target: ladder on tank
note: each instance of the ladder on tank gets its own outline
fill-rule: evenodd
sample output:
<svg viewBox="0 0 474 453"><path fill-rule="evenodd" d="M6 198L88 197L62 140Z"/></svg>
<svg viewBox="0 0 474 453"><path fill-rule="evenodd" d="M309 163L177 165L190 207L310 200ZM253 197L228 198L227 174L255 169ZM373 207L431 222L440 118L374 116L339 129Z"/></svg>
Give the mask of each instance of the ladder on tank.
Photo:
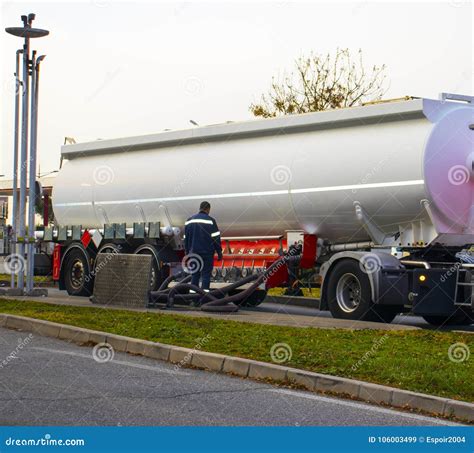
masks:
<svg viewBox="0 0 474 453"><path fill-rule="evenodd" d="M455 305L459 306L472 307L474 308L474 264L465 264L465 263L457 267L456 274L456 281L454 301ZM471 288L470 294L464 289L469 287ZM462 296L460 301L459 299L461 294Z"/></svg>

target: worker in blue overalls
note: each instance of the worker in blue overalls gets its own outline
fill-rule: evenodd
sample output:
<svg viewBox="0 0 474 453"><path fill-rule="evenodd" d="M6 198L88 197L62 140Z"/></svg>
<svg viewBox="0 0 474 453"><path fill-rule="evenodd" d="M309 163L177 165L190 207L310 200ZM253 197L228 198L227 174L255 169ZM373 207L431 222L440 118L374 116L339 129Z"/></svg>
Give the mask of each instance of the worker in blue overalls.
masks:
<svg viewBox="0 0 474 453"><path fill-rule="evenodd" d="M197 287L201 278L202 284L201 288L206 291L209 291L211 274L213 268L214 254L217 253L218 259L222 261L222 252L220 232L214 218L209 215L211 206L209 202L203 201L200 205L199 212L188 219L185 223L185 248L186 256L184 261L184 265L187 271L192 274L192 278L191 283Z"/></svg>

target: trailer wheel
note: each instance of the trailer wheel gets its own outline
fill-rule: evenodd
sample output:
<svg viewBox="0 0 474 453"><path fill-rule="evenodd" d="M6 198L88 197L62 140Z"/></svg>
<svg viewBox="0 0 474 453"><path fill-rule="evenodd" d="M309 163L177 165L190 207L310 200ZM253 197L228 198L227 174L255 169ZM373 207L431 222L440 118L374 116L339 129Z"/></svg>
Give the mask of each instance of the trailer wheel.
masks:
<svg viewBox="0 0 474 453"><path fill-rule="evenodd" d="M371 287L367 274L363 272L358 262L352 259L344 260L337 264L329 277L328 283L328 301L329 309L334 318L380 322L384 322L388 323L392 321L400 310L399 307L385 306L378 306L373 303L371 295Z"/></svg>
<svg viewBox="0 0 474 453"><path fill-rule="evenodd" d="M152 256L152 264L150 280L150 291L157 291L160 286L163 280L161 271L160 266L155 257L152 251L148 249L137 249L134 254L144 254Z"/></svg>
<svg viewBox="0 0 474 453"><path fill-rule="evenodd" d="M456 312L450 315L441 316L439 315L426 315L422 317L429 323L435 326L451 326L455 325L464 326L469 325L474 323L474 314L463 309L464 308L459 308Z"/></svg>
<svg viewBox="0 0 474 453"><path fill-rule="evenodd" d="M76 296L90 296L92 293L93 280L89 274L89 264L86 256L80 249L73 249L66 256L63 270L64 284L69 295Z"/></svg>

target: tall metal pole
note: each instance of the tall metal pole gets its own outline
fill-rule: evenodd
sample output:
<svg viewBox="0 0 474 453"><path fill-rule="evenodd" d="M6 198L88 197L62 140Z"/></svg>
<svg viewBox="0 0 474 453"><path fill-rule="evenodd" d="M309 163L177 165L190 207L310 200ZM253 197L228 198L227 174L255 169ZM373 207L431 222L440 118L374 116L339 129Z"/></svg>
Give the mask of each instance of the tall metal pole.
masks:
<svg viewBox="0 0 474 453"><path fill-rule="evenodd" d="M21 48L16 53L15 87L15 102L14 125L14 139L13 162L13 205L12 228L12 232L10 240L10 254L16 254L16 240L18 233L17 229L18 225L18 192L17 188L18 184L18 159L19 137L19 100L21 83L19 77ZM11 288L15 288L15 269L11 268Z"/></svg>
<svg viewBox="0 0 474 453"><path fill-rule="evenodd" d="M31 292L33 288L33 272L31 268L32 261L34 260L33 253L33 248L35 227L34 222L35 200L36 166L36 160L34 155L35 149L35 126L36 108L35 104L36 100L35 96L36 82L36 73L35 69L36 63L36 49L32 51L31 69L31 109L30 140L29 165L29 178L28 187L29 185L28 200L27 229L28 229L26 245L27 262L26 263L26 289L27 293Z"/></svg>
<svg viewBox="0 0 474 453"><path fill-rule="evenodd" d="M29 193L28 228L29 229L28 240L27 292L32 292L34 285L34 267L35 245L35 223L36 191L37 137L39 88L39 71L41 62L46 56L41 56L36 59L36 51L33 52L32 77L32 87L31 108L32 116L31 121L30 144Z"/></svg>
<svg viewBox="0 0 474 453"><path fill-rule="evenodd" d="M22 125L21 142L20 165L20 194L19 207L19 237L17 238L19 242L19 254L24 261L20 264L20 271L18 275L18 288L24 291L24 281L25 237L26 229L25 225L26 209L26 194L28 154L28 136L29 114L29 62L30 64L29 54L30 50L29 45L29 36L25 35L23 50L23 76L22 81L23 85L22 104ZM25 29L28 25L27 20L27 16L22 16Z"/></svg>
<svg viewBox="0 0 474 453"><path fill-rule="evenodd" d="M36 74L36 62L30 60L30 38L38 38L48 35L50 31L31 27L36 15L31 13L27 15L20 16L24 27L9 27L4 30L10 34L24 39L23 52L23 73L21 83L23 87L22 96L21 121L20 176L19 211L18 222L16 218L16 211L14 206L14 218L15 228L14 232L15 242L18 246L19 259L13 261L21 261L14 271L19 271L18 278L18 289L23 294L25 283L24 279L25 263L26 220L27 188L28 152L29 106L29 76L33 76L33 90L37 89ZM34 237L34 224L35 188L36 168L36 132L37 124L35 119L37 107L37 95L33 94L31 100L33 117L31 126L32 152L34 162L30 162L30 183L28 227L28 238ZM29 265L34 261L33 241L28 240L29 258L26 269L29 276L28 287L31 291L33 279L32 275L34 270L28 271ZM18 159L14 157L14 180L18 174ZM18 126L16 122L15 140L17 144ZM19 72L19 60L17 51L17 75ZM14 196L18 196L16 187L14 183ZM31 209L33 213L32 222L30 214ZM11 280L14 282L14 275Z"/></svg>

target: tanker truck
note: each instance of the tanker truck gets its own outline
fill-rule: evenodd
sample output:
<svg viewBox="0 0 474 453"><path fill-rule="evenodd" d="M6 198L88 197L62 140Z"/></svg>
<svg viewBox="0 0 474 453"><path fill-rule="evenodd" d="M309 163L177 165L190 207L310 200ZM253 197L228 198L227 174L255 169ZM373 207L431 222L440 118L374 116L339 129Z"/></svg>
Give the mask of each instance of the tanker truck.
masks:
<svg viewBox="0 0 474 453"><path fill-rule="evenodd" d="M151 290L156 289L165 278L182 267L184 223L204 199L210 202L221 233L224 260L215 262L212 285L224 284L263 270L290 249L298 249L300 268L315 268L321 283L320 309L329 310L336 318L391 322L398 313L413 312L435 325L472 323L474 302L474 97L443 93L438 100L409 97L348 108L259 120L205 126L141 136L111 139L62 146L63 163L53 186L53 207L56 225L44 231L42 240L54 242L53 277L71 295L91 295L96 258L102 252L152 255ZM283 265L245 303L257 304L263 301L268 288L287 284L290 271Z"/></svg>

